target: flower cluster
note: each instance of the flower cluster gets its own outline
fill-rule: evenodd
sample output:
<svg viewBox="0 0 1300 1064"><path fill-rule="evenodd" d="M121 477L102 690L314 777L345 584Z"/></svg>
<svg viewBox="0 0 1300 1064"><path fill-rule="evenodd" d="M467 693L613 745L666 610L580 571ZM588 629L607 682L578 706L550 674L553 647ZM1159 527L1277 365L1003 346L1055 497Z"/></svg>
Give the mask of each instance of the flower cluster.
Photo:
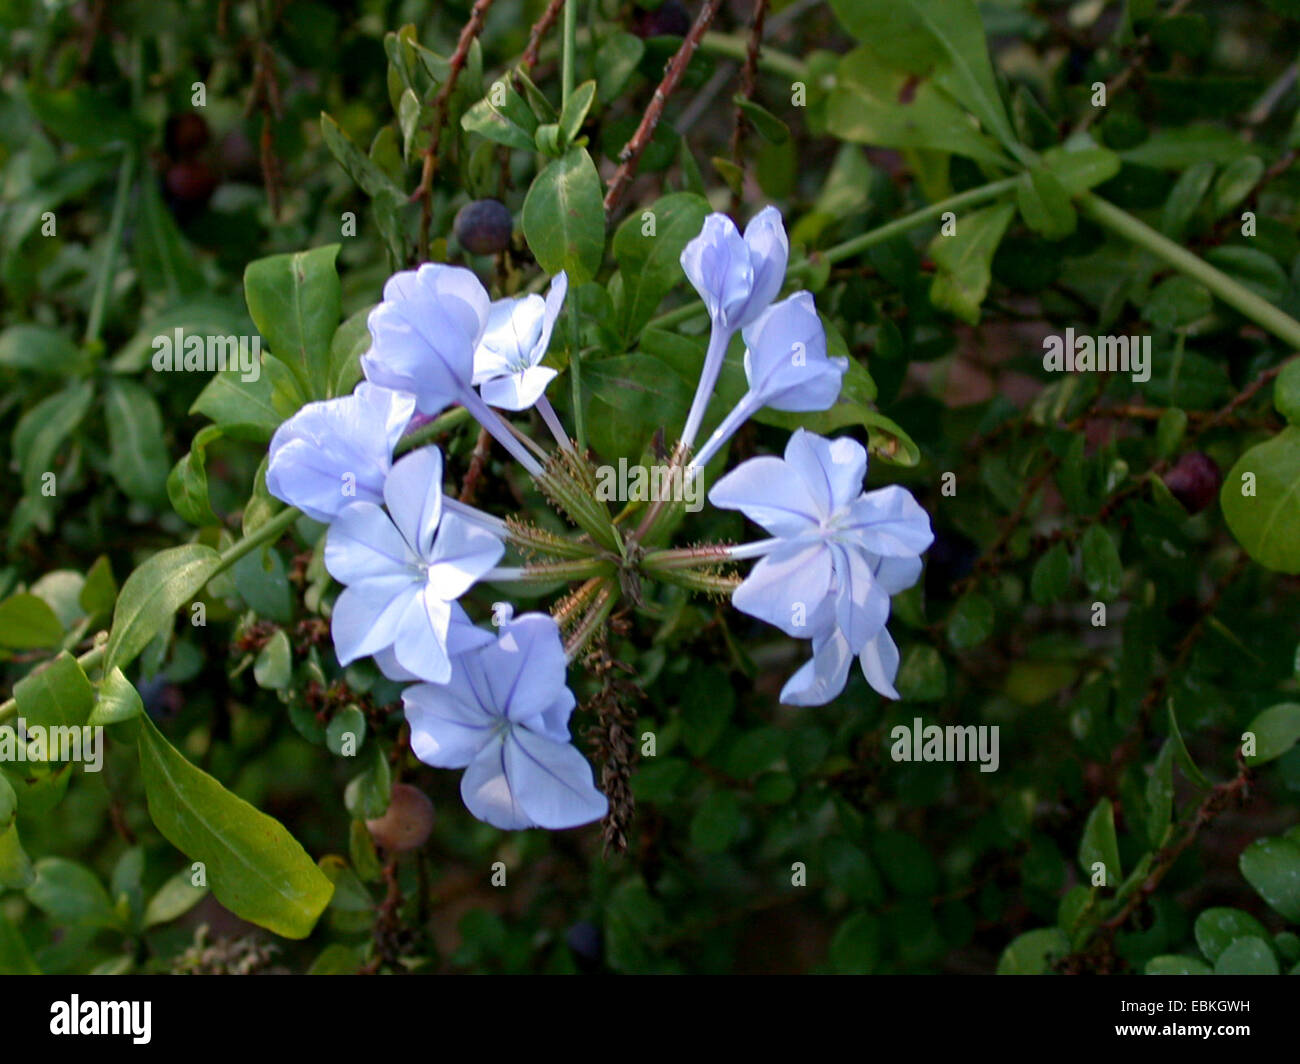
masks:
<svg viewBox="0 0 1300 1064"><path fill-rule="evenodd" d="M558 622L545 612L496 618L497 631L477 626L459 601L476 582L524 579L530 570L498 565L520 530L443 494L443 460L435 445L414 449L394 460L403 436L456 403L463 407L536 479L556 492L576 522L605 512L602 504L564 494L535 456L545 453L496 412L536 409L567 456L576 452L544 393L557 372L542 364L568 291L564 273L553 278L548 294L493 301L467 269L429 263L391 277L368 322L373 344L361 360L365 379L350 396L308 404L279 428L271 443L266 479L269 492L328 526L323 563L342 588L332 610L332 636L341 665L371 656L386 677L409 685L402 696L415 756L434 767L463 768L462 797L472 814L500 828L565 828L600 819L609 806L568 732L575 699L565 674L578 642L566 649ZM892 595L915 583L932 537L928 517L907 491L895 486L864 493L867 451L850 437L828 440L801 429L792 434L783 457L754 457L720 478L708 494L715 507L739 510L769 533L770 538L718 550L714 558L759 560L732 598L735 607L812 643L813 657L786 683L781 700L796 705L822 704L842 691L855 656L872 688L892 699L899 654L886 628ZM848 359L832 356L810 292L799 291L778 302L790 251L779 213L769 206L740 233L726 216L713 213L680 256L683 269L710 314L710 337L696 393L672 461L696 478L746 420L764 407L793 412L826 411L838 398ZM732 340L740 332L747 390L698 450L693 449ZM586 636L608 616L612 593L596 593ZM633 537L652 535L653 509ZM597 566L596 546L579 546ZM622 552L627 566L644 552Z"/></svg>

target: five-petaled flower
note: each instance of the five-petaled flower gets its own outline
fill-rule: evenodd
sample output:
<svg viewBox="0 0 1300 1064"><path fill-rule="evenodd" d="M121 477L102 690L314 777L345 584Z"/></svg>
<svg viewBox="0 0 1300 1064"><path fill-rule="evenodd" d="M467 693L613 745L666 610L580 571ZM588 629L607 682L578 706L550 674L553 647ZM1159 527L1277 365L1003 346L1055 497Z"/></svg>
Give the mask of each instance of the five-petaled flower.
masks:
<svg viewBox="0 0 1300 1064"><path fill-rule="evenodd" d="M489 405L511 411L525 410L537 403L558 371L539 365L547 352L554 326L562 308L567 290L567 274L562 271L553 278L546 299L534 293L517 299L503 299L492 303L485 332L475 352L473 367L473 383L479 386L481 396Z"/></svg>
<svg viewBox="0 0 1300 1064"><path fill-rule="evenodd" d="M402 694L415 755L434 767L466 769L461 782L462 798L471 814L501 829L512 830L534 827L562 830L603 818L609 802L594 784L592 769L570 741L568 722L576 701L565 680L566 660L557 625L548 614L524 614L502 625L496 642L456 658L450 681L443 685L417 684Z"/></svg>
<svg viewBox="0 0 1300 1064"><path fill-rule="evenodd" d="M443 506L441 483L443 458L437 448L426 448L409 454L394 465L384 485L385 509L371 502L356 502L343 510L328 531L324 556L327 571L345 587L334 606L331 632L341 665L391 649L396 665L412 676L432 682L443 683L451 676L451 655L475 644L478 635L456 600L495 565L504 552L504 545L495 534Z"/></svg>

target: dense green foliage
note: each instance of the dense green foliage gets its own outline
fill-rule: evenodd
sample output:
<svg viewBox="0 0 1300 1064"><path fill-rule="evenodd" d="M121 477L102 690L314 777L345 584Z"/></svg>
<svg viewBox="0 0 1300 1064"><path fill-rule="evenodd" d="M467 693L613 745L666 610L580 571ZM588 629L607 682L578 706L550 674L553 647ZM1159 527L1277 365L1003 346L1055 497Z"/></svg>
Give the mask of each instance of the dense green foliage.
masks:
<svg viewBox="0 0 1300 1064"><path fill-rule="evenodd" d="M541 0L415 0L54 3L0 0L0 441L11 499L0 567L0 722L105 726L103 771L57 763L0 763L0 971L392 971L1289 972L1300 963L1300 360L1300 183L1295 1L811 0L727 5L672 78L661 122L636 132L683 40L674 4L577 0L524 58ZM790 285L814 291L834 352L852 358L839 403L819 415L763 412L730 443L730 461L779 450L793 427L852 434L871 447L871 486L904 483L933 516L924 582L894 601L901 702L881 700L855 670L843 695L823 708L782 707L776 696L807 650L700 585L630 589L570 681L581 702L575 728L618 812L601 828L501 833L465 813L455 779L411 756L395 685L367 662L340 669L330 643L321 527L269 496L264 478L268 440L304 402L346 394L360 377L367 316L390 273L427 259L470 265L498 296L538 290L562 268L573 288L546 362L562 372L550 395L566 426L604 463L664 454L687 414L709 324L678 263L710 209L744 220L775 202L791 233ZM544 498L457 408L419 431L444 449L449 482L483 509L565 529ZM155 340L183 334L261 338L261 375L157 371ZM999 728L998 764L896 760L893 729L914 722ZM1149 375L1047 369L1044 337L1149 340ZM433 799L433 834L414 852L378 849L364 822L383 816L397 780ZM706 508L679 526L678 543L755 539L738 513ZM483 616L497 597L550 609L561 584L471 592ZM456 215L488 197L506 204L515 232L500 253L499 218ZM767 22L756 71L746 61L754 10ZM740 350L733 350L718 393L736 393Z"/></svg>

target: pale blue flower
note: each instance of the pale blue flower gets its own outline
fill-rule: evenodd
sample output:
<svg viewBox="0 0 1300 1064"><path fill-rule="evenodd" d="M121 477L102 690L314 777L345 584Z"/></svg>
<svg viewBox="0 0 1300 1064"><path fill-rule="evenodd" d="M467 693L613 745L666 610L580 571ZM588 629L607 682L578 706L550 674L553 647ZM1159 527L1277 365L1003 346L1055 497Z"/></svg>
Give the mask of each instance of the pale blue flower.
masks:
<svg viewBox="0 0 1300 1064"><path fill-rule="evenodd" d="M328 532L325 550L325 567L345 588L335 603L332 620L333 645L343 666L363 656L378 655L383 666L433 682L445 682L451 674L451 653L473 643L454 602L498 562L504 551L503 541L482 525L442 505L442 454L434 447L414 451L394 464L385 482L383 496L387 510L371 502L355 502L340 513Z"/></svg>
<svg viewBox="0 0 1300 1064"><path fill-rule="evenodd" d="M747 419L763 407L792 412L824 411L835 403L849 362L845 357L829 357L824 329L810 293L803 290L768 308L742 334L746 343L744 367L749 389L691 460L691 469L702 469Z"/></svg>
<svg viewBox="0 0 1300 1064"><path fill-rule="evenodd" d="M609 807L606 797L595 787L592 770L582 754L571 744L568 723L576 699L566 684L566 661L558 627L550 616L532 612L502 624L497 642L456 658L447 684L421 684L408 688L403 695L412 751L425 763L442 768L466 768L460 787L466 806L475 817L503 830L536 827L563 830L602 818Z"/></svg>
<svg viewBox="0 0 1300 1064"><path fill-rule="evenodd" d="M270 444L266 480L268 492L318 521L330 523L344 507L358 501L381 502L385 479L392 464L392 451L412 417L415 402L413 396L364 382L349 396L306 404L277 429Z"/></svg>
<svg viewBox="0 0 1300 1064"><path fill-rule="evenodd" d="M529 409L541 398L557 371L540 365L548 350L553 330L563 305L567 290L567 274L562 271L553 278L546 299L534 293L520 298L499 300L492 303L486 331L475 352L473 383L479 387L482 398L491 406L513 411Z"/></svg>
<svg viewBox="0 0 1300 1064"><path fill-rule="evenodd" d="M773 535L760 546L764 555L732 597L735 607L798 637L815 638L832 625L845 637L849 654L860 654L884 626L889 614L889 595L915 581L921 570L920 554L933 540L929 517L907 490L895 485L863 493L868 454L860 444L846 436L832 442L800 428L789 438L783 459L767 456L749 460L716 482L708 497L719 508L739 510Z"/></svg>
<svg viewBox="0 0 1300 1064"><path fill-rule="evenodd" d="M469 392L474 369L474 353L486 329L490 307L489 295L477 277L468 269L427 262L415 270L397 272L384 284L383 301L372 310L367 320L373 346L360 360L367 379L383 386L414 394L419 412L434 416Z"/></svg>
<svg viewBox="0 0 1300 1064"><path fill-rule="evenodd" d="M686 245L680 259L684 272L703 300L715 326L733 332L753 322L780 292L788 263L789 245L779 210L769 205L750 220L742 237L726 214L713 213L706 218L699 235Z"/></svg>
<svg viewBox="0 0 1300 1064"><path fill-rule="evenodd" d="M748 223L743 238L726 214L713 213L706 218L699 235L687 244L680 258L684 272L701 297L710 315L712 328L698 385L681 437L684 447L692 447L710 400L732 335L759 318L780 291L788 263L789 246L779 211L769 205Z"/></svg>

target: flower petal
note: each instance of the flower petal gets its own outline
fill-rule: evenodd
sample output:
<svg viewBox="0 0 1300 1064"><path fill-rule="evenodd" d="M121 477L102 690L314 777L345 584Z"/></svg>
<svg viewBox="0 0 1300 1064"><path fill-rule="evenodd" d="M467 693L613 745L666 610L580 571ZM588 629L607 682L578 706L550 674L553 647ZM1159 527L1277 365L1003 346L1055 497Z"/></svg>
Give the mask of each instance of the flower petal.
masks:
<svg viewBox="0 0 1300 1064"><path fill-rule="evenodd" d="M832 557L830 549L823 543L815 542L808 545L780 549L760 559L740 586L733 592L732 603L739 610L775 626L795 638L812 638L814 631L810 626L811 619L830 592L832 576Z"/></svg>
<svg viewBox="0 0 1300 1064"><path fill-rule="evenodd" d="M393 647L395 658L401 667L422 679L434 683L446 683L453 672L447 644L450 621L450 604L433 594L426 585L410 600L400 621Z"/></svg>
<svg viewBox="0 0 1300 1064"><path fill-rule="evenodd" d="M757 318L778 295L784 281L789 255L789 244L779 209L769 205L752 218L746 227L743 236L754 272L752 286L741 320L734 323L741 328Z"/></svg>
<svg viewBox="0 0 1300 1064"><path fill-rule="evenodd" d="M506 738L504 746L504 764L510 790L516 803L533 822L541 827L554 830L573 827L600 819L608 810L608 800L595 786L591 767L579 751L569 743L559 743L517 725Z"/></svg>
<svg viewBox="0 0 1300 1064"><path fill-rule="evenodd" d="M409 581L416 578L418 561L388 515L382 508L369 502L356 502L343 510L327 532L324 556L325 567L331 576L345 586L374 578L405 576Z"/></svg>
<svg viewBox="0 0 1300 1064"><path fill-rule="evenodd" d="M861 549L887 557L900 557L919 554L930 546L934 539L928 514L905 488L897 485L890 485L864 494L848 507L849 520L843 527Z"/></svg>
<svg viewBox="0 0 1300 1064"><path fill-rule="evenodd" d="M764 456L746 461L718 480L709 492L709 500L719 508L740 510L750 519L776 536L793 536L816 529L827 514L805 480L785 461L771 456Z"/></svg>
<svg viewBox="0 0 1300 1064"><path fill-rule="evenodd" d="M393 576L364 581L344 589L335 602L331 623L331 628L336 654L341 664L346 665L357 659L392 645L397 637L408 606L420 588L409 577Z"/></svg>
<svg viewBox="0 0 1300 1064"><path fill-rule="evenodd" d="M476 818L503 830L518 830L536 826L519 805L511 789L506 770L504 742L496 741L484 747L469 764L461 780L461 794L467 808Z"/></svg>
<svg viewBox="0 0 1300 1064"><path fill-rule="evenodd" d="M714 213L706 217L699 235L686 245L680 259L684 272L704 302L714 322L726 328L737 328L731 317L743 310L752 290L753 272L749 250L733 222L724 214Z"/></svg>
<svg viewBox="0 0 1300 1064"><path fill-rule="evenodd" d="M465 519L455 512L449 511L443 514L431 552L426 556L429 566L427 578L431 591L442 599L448 601L458 598L499 561L505 550L504 544L491 532L479 525Z"/></svg>
<svg viewBox="0 0 1300 1064"><path fill-rule="evenodd" d="M890 699L897 700L901 697L894 686L900 660L899 651L887 629L882 627L878 634L866 644L860 655L860 662L864 675L871 687L881 695Z"/></svg>
<svg viewBox="0 0 1300 1064"><path fill-rule="evenodd" d="M813 657L800 668L787 682L780 693L779 700L784 704L800 706L817 706L827 704L842 692L846 683L853 658L846 639L838 630L834 630L813 643Z"/></svg>
<svg viewBox="0 0 1300 1064"><path fill-rule="evenodd" d="M428 560L433 550L435 533L438 529L441 515L443 462L440 450L433 445L409 453L395 463L385 483L384 499L396 527L419 558Z"/></svg>
<svg viewBox="0 0 1300 1064"><path fill-rule="evenodd" d="M808 483L811 492L820 502L824 513L829 514L847 505L861 495L867 467L867 450L850 437L840 437L832 441L801 428L795 431L788 440L784 454L785 461Z"/></svg>
<svg viewBox="0 0 1300 1064"><path fill-rule="evenodd" d="M484 401L490 406L512 411L520 411L531 408L545 392L548 385L557 376L558 371L549 367L536 366L508 376L499 376L480 385L480 393Z"/></svg>
<svg viewBox="0 0 1300 1064"><path fill-rule="evenodd" d="M406 688L402 694L405 716L411 728L410 739L411 749L422 762L438 768L461 768L467 766L482 749L492 741L494 731L501 721L485 714L475 704L466 704L444 685L422 683Z"/></svg>
<svg viewBox="0 0 1300 1064"><path fill-rule="evenodd" d="M835 561L835 577L837 586L836 617L838 627L848 641L849 647L854 654L859 653L866 644L887 623L890 607L890 598L876 582L868 559L856 551L834 544L831 548Z"/></svg>

